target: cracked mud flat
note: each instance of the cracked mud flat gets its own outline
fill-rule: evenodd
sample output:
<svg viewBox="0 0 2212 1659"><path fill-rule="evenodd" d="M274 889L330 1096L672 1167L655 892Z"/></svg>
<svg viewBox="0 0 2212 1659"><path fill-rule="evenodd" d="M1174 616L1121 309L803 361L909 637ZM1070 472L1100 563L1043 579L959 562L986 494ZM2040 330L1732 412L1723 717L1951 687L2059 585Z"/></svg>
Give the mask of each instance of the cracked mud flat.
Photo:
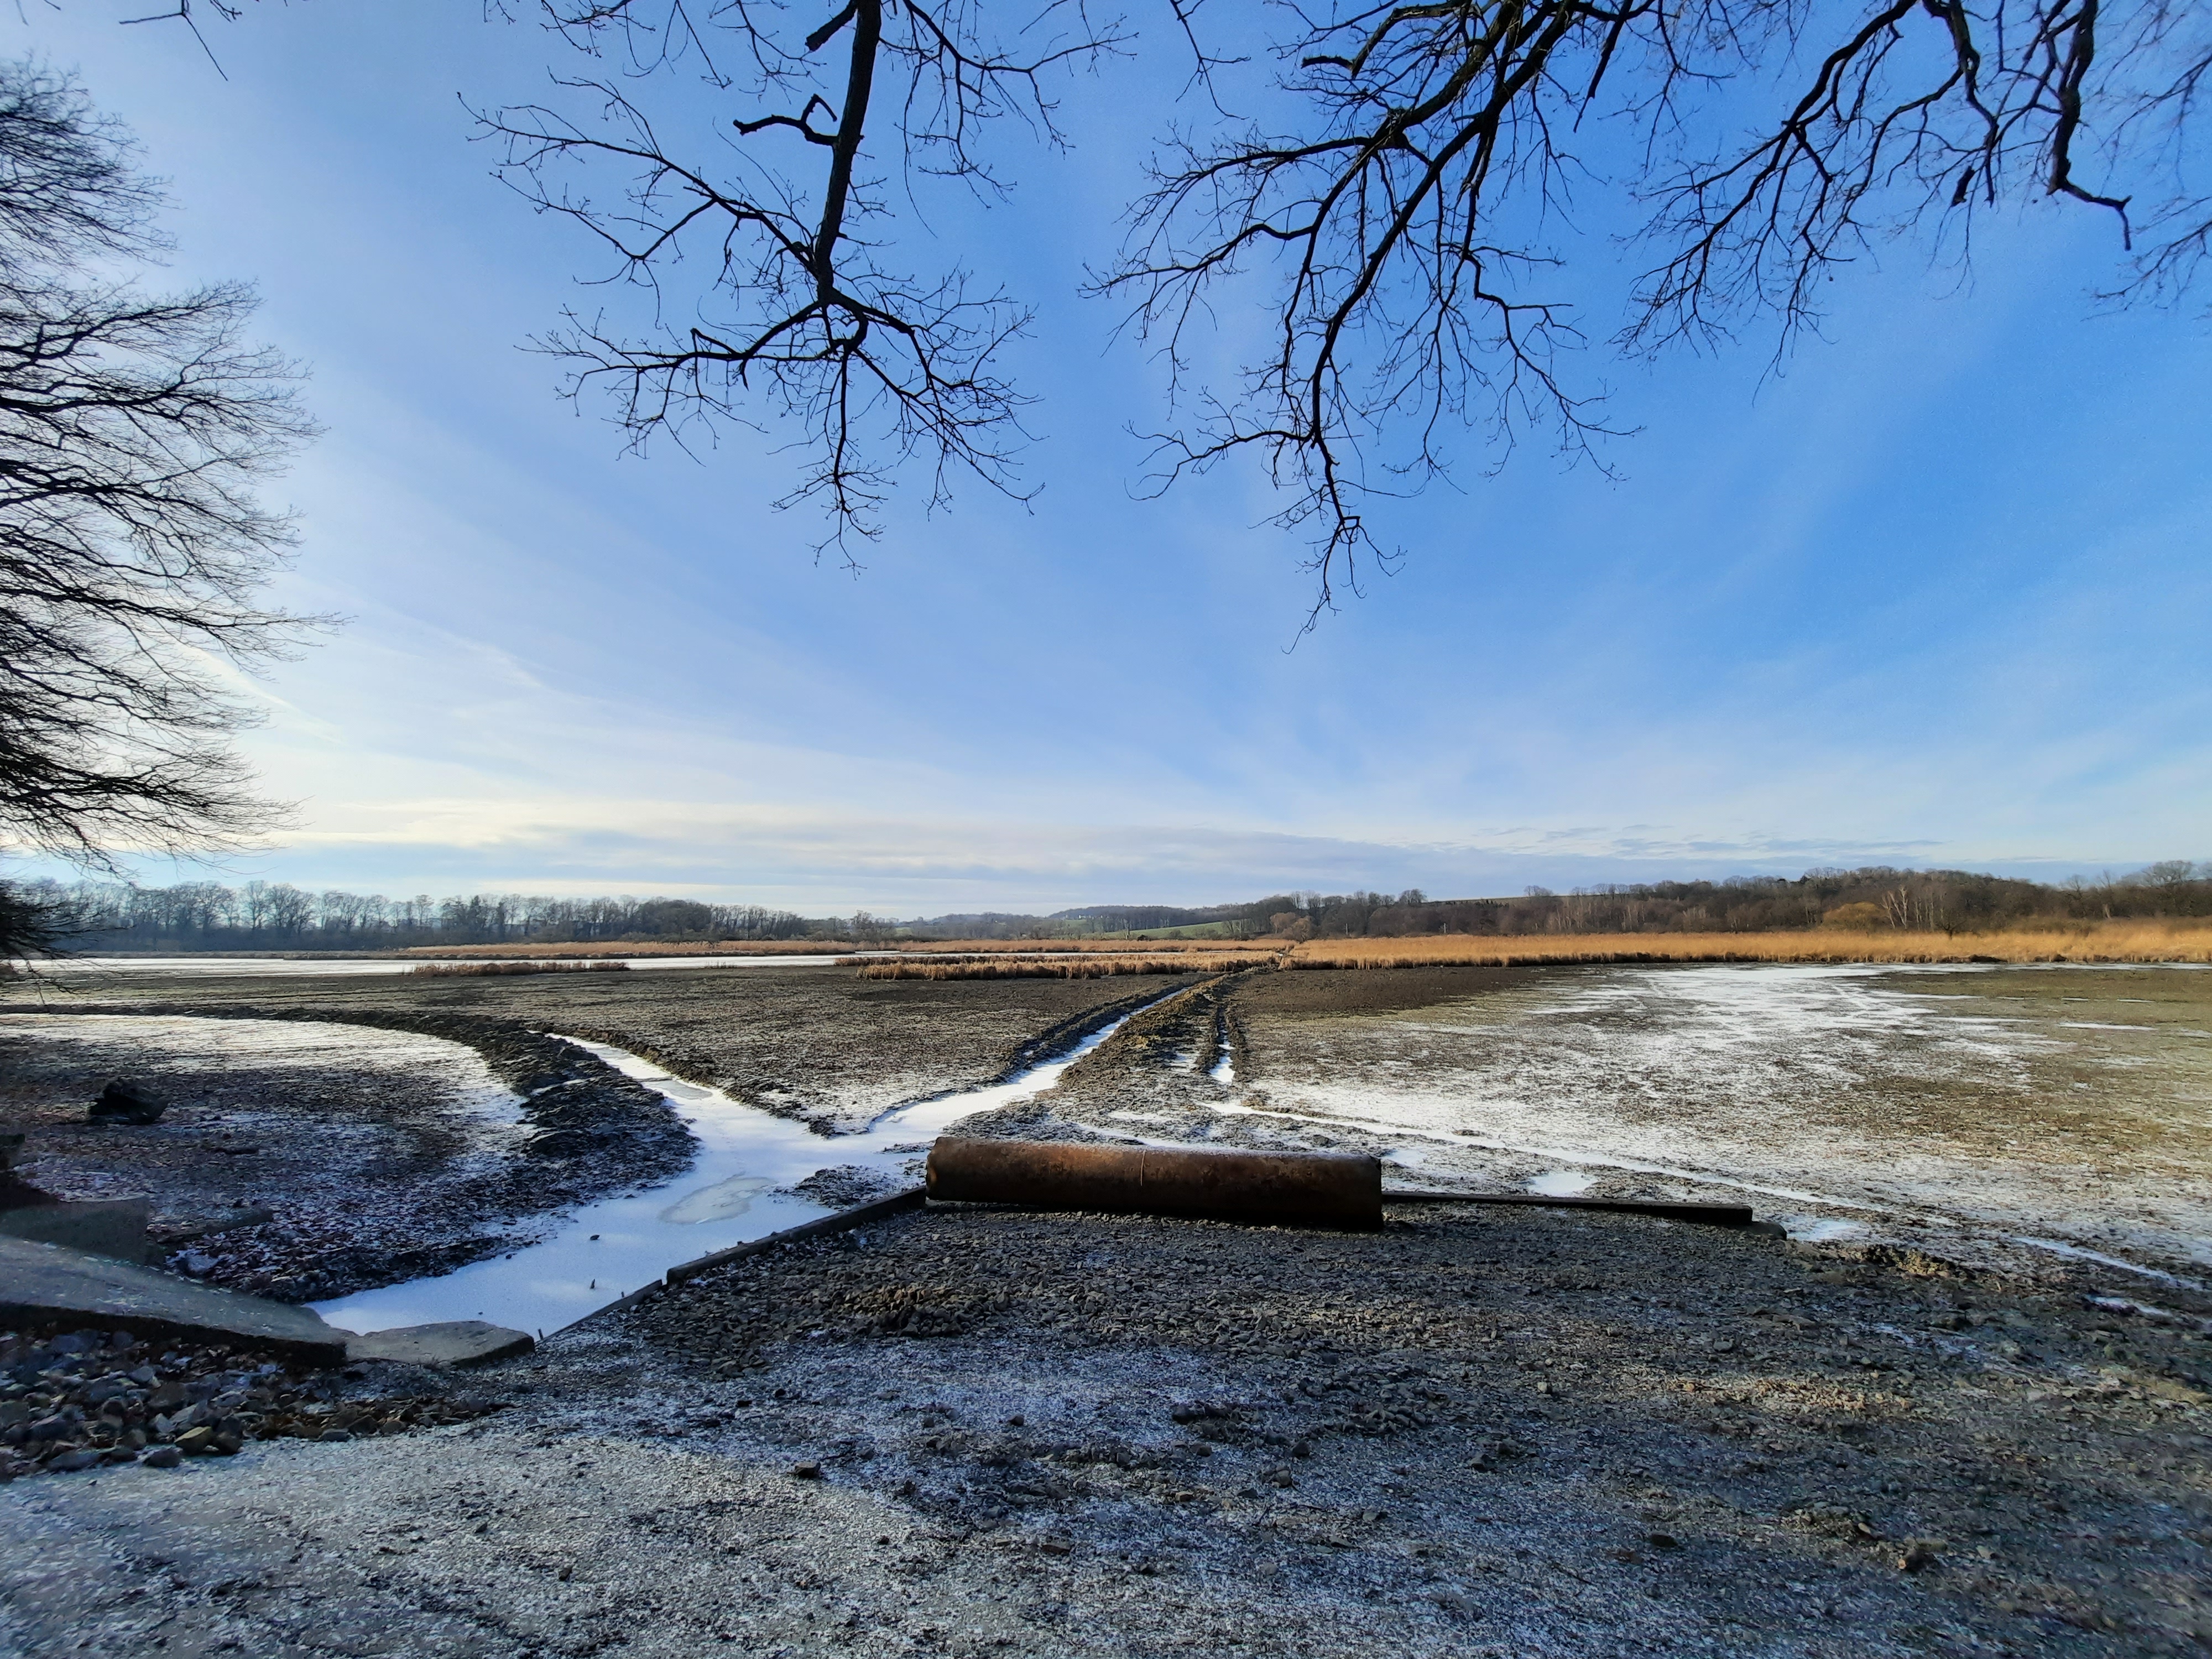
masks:
<svg viewBox="0 0 2212 1659"><path fill-rule="evenodd" d="M234 1459L19 1481L0 1492L0 1650L131 1656L240 1650L258 1656L843 1654L1786 1655L2182 1655L2212 1639L2205 1395L2176 1375L2203 1363L2202 1333L1977 1276L1913 1277L1773 1239L1627 1218L1403 1206L1379 1235L1323 1235L1146 1219L939 1209L744 1261L556 1339L532 1358L469 1379L509 1404L472 1425L343 1444L251 1443Z"/></svg>

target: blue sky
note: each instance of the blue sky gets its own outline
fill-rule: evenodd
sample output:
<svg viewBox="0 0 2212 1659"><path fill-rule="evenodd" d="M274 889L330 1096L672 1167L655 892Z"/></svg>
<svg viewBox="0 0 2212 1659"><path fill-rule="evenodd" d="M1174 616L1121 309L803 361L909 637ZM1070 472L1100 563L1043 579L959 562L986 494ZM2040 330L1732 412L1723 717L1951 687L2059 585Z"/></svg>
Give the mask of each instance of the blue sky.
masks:
<svg viewBox="0 0 2212 1659"><path fill-rule="evenodd" d="M538 32L427 0L316 0L207 27L227 81L171 26L118 27L139 6L76 0L4 25L136 127L175 198L176 276L255 279L263 336L313 367L309 404L328 430L280 488L302 514L304 547L281 597L349 623L256 689L270 718L247 744L272 794L301 802L298 824L228 872L366 890L654 891L903 915L1124 901L1205 903L1286 889L1419 886L1439 895L1881 861L2062 873L2212 854L2212 336L2195 313L2103 314L2086 296L2113 270L2109 224L2043 207L1990 227L1970 282L1905 246L1835 284L1828 325L1771 377L1765 345L1644 366L1593 351L1577 372L1613 391L1617 481L1526 448L1489 479L1472 438L1461 483L1399 505L1382 530L1408 556L1291 650L1311 593L1259 476L1232 466L1156 501L1135 495L1160 378L1078 284L1115 246L1113 214L1174 88L1139 58L1069 88L1073 155L1009 148L1018 189L1009 206L938 205L933 232L1036 304L1040 326L1015 363L1036 406L1027 509L973 489L934 518L908 492L857 576L812 555L818 520L770 511L789 464L741 432L703 459L627 457L598 410L556 399L556 366L518 347L576 298L586 250L494 181L465 107L538 96L560 54Z"/></svg>

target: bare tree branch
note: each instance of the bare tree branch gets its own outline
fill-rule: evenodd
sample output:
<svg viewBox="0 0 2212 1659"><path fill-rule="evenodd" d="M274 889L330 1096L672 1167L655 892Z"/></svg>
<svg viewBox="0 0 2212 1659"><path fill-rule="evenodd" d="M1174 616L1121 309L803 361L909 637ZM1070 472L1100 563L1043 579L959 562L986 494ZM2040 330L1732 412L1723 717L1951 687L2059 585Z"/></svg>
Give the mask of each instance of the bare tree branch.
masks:
<svg viewBox="0 0 2212 1659"><path fill-rule="evenodd" d="M678 158L633 89L599 76L558 83L598 105L589 117L539 106L486 112L483 131L502 144L501 174L540 211L569 219L611 258L602 281L640 289L650 303L652 327L640 333L578 312L538 343L573 364L569 393L605 388L634 448L662 434L687 447L730 422L764 430L799 428L800 479L776 505L816 500L828 511L830 543L853 560L854 538L873 538L893 476L915 461L929 474L932 506L949 500L953 473L966 473L1015 498L1024 398L995 368L1003 346L1029 325L1029 310L957 268L921 279L890 265L865 226L889 219L870 135L882 129L884 154L912 173L996 187L975 145L988 125L1009 114L1060 143L1044 77L1114 46L1072 0L1049 4L1027 31L1036 49L1017 56L991 45L980 32L978 0L851 0L787 47L775 9L726 3L703 25L676 5L647 15L641 0L574 5L548 0L547 20L567 38L601 53L619 36L632 68L655 76L675 62L665 43L679 36L703 63L750 61L743 83L711 70L709 82L738 106L727 152ZM896 122L883 116L878 81L890 72L902 82ZM624 188L615 202L586 194L586 181L612 171ZM820 55L834 47L841 72L833 82ZM799 164L812 151L827 151L818 173Z"/></svg>

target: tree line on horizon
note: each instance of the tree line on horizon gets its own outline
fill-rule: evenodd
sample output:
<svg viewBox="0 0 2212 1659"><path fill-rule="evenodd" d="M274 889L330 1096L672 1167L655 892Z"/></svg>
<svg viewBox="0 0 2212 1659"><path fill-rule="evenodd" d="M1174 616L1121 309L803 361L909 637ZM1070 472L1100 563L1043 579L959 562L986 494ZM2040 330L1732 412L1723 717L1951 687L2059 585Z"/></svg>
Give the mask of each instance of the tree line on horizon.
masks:
<svg viewBox="0 0 2212 1659"><path fill-rule="evenodd" d="M1393 897L1376 893L1328 896L1309 893L1269 899L1266 933L1291 938L1394 937L1438 933L1510 935L1689 932L1757 933L1826 926L1952 933L1999 929L2033 921L2212 916L2212 861L2166 860L2123 875L2047 883L1959 870L1912 870L1886 866L1814 869L1797 878L1743 876L1712 880L1598 884L1559 893L1535 885L1512 897L1431 901L1415 890Z"/></svg>
<svg viewBox="0 0 2212 1659"><path fill-rule="evenodd" d="M788 940L861 945L954 939L1080 939L1197 929L1229 938L1329 938L1690 932L1768 932L1821 926L1952 932L1989 930L2041 921L2212 917L2212 861L2167 860L2123 875L2051 884L1957 870L1814 869L1796 878L1750 875L1723 879L1592 885L1561 894L1537 886L1510 897L1431 899L1420 891L1279 894L1247 903L1211 907L1092 906L1043 915L983 912L897 921L868 914L813 918L769 907L664 897L568 898L516 893L398 898L252 880L235 888L206 881L158 887L120 882L19 883L12 896L52 919L58 944L81 950L382 950L508 943L580 944Z"/></svg>

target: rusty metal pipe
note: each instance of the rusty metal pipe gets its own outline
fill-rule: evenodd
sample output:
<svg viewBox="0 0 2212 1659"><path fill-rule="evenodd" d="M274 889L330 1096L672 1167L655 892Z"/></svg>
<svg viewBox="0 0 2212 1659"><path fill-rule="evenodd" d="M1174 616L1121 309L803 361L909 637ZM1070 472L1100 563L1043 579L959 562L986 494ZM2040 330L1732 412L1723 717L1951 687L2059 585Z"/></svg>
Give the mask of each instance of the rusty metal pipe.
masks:
<svg viewBox="0 0 2212 1659"><path fill-rule="evenodd" d="M933 1143L927 1164L927 1193L933 1200L1011 1204L1023 1206L1204 1217L1262 1224L1376 1230L1383 1224L1380 1162L1365 1155L1169 1149L947 1137Z"/></svg>

